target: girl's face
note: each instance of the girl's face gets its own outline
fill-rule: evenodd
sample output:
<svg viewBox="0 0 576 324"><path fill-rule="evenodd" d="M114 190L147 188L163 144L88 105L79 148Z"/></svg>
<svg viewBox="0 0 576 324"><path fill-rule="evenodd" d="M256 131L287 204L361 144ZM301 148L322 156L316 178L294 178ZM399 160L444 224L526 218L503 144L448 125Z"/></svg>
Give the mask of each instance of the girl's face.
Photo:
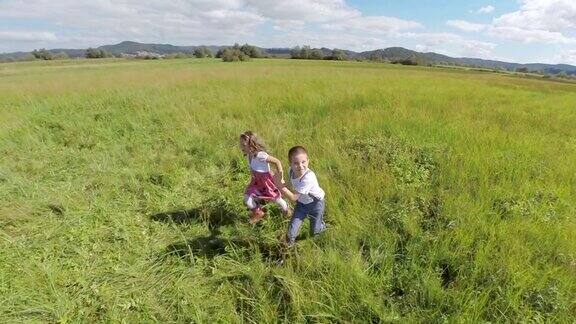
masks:
<svg viewBox="0 0 576 324"><path fill-rule="evenodd" d="M243 153L246 155L250 154L250 150L249 148L248 141L246 138L242 137L241 136L239 141L240 147Z"/></svg>
<svg viewBox="0 0 576 324"><path fill-rule="evenodd" d="M300 153L293 156L292 157L290 163L292 169L296 177L300 177L308 170L308 166L309 162L308 155L305 153Z"/></svg>

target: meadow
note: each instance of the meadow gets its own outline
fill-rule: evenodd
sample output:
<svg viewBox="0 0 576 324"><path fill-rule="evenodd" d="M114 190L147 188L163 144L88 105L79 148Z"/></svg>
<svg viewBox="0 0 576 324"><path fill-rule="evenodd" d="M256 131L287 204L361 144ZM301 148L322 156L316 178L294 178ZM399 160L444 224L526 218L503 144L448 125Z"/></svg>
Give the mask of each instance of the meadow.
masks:
<svg viewBox="0 0 576 324"><path fill-rule="evenodd" d="M576 85L471 71L356 62L272 60L226 63L211 58L155 61L89 60L0 64L0 322L406 322L574 322L576 310ZM278 240L288 226L277 208L271 206L266 221L251 227L241 196L251 174L238 146L238 135L249 128L259 133L287 168L287 149L302 144L310 150L310 164L326 193L328 231L315 239L307 236L307 222L295 249L285 250Z"/></svg>

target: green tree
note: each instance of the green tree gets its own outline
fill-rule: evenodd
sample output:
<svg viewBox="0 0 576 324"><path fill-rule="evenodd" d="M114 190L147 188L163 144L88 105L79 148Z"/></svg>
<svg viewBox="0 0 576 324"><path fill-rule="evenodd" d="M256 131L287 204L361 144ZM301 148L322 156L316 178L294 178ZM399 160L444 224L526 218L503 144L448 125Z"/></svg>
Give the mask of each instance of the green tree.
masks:
<svg viewBox="0 0 576 324"><path fill-rule="evenodd" d="M243 44L239 49L246 55L252 58L259 58L264 57L264 55L260 48L257 47L252 45L247 44ZM237 44L234 46L237 47Z"/></svg>
<svg viewBox="0 0 576 324"><path fill-rule="evenodd" d="M291 58L294 59L300 59L301 52L301 48L299 46L295 46L291 51Z"/></svg>
<svg viewBox="0 0 576 324"><path fill-rule="evenodd" d="M56 60L64 60L69 59L69 55L66 52L62 51L53 56L53 59Z"/></svg>
<svg viewBox="0 0 576 324"><path fill-rule="evenodd" d="M39 49L41 50L36 50L32 51L32 55L37 59L46 60L52 60L53 58L53 56L51 52L45 49Z"/></svg>
<svg viewBox="0 0 576 324"><path fill-rule="evenodd" d="M212 52L209 48L205 46L201 46L201 47L196 48L193 53L193 54L196 58L200 58L213 57L213 53Z"/></svg>
<svg viewBox="0 0 576 324"><path fill-rule="evenodd" d="M333 49L331 54L330 59L335 60L346 60L347 58L347 56L345 52L339 49Z"/></svg>
<svg viewBox="0 0 576 324"><path fill-rule="evenodd" d="M221 57L224 62L229 62L246 61L250 59L248 58L251 58L238 48L240 47L234 46L236 47L227 48L223 49Z"/></svg>
<svg viewBox="0 0 576 324"><path fill-rule="evenodd" d="M85 57L88 58L92 59L95 58L108 58L113 57L112 53L106 51L102 49L92 48L88 48L85 53Z"/></svg>
<svg viewBox="0 0 576 324"><path fill-rule="evenodd" d="M166 54L164 57L168 59L176 59L187 58L190 56L187 54L182 52L178 52L176 53Z"/></svg>
<svg viewBox="0 0 576 324"><path fill-rule="evenodd" d="M428 62L424 59L420 57L415 55L412 55L408 57L403 59L393 61L392 63L395 64L409 65L416 66L418 65L423 66L428 65Z"/></svg>
<svg viewBox="0 0 576 324"><path fill-rule="evenodd" d="M314 50L308 45L301 46L303 47L298 46L294 47L291 51L291 58L296 59L323 59L324 55L322 51L318 49L314 49Z"/></svg>
<svg viewBox="0 0 576 324"><path fill-rule="evenodd" d="M310 59L311 57L311 53L312 51L310 46L308 45L306 45L302 47L300 51L300 58L303 59Z"/></svg>
<svg viewBox="0 0 576 324"><path fill-rule="evenodd" d="M324 54L322 50L318 49L313 49L310 53L310 59L317 60L322 60L324 58Z"/></svg>
<svg viewBox="0 0 576 324"><path fill-rule="evenodd" d="M17 61L33 61L38 59L31 53L29 53L27 54L23 57L18 58Z"/></svg>

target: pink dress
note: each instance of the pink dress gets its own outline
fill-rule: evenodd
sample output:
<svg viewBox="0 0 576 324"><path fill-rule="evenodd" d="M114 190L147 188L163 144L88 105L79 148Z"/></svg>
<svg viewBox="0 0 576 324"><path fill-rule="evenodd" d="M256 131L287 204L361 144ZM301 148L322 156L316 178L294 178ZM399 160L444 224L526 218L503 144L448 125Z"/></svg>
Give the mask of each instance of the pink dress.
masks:
<svg viewBox="0 0 576 324"><path fill-rule="evenodd" d="M275 184L273 178L270 168L266 160L269 155L265 152L262 151L257 153L255 157L251 158L249 156L249 162L252 176L251 181L245 190L245 194L260 199L271 201L276 200L281 197L281 193Z"/></svg>

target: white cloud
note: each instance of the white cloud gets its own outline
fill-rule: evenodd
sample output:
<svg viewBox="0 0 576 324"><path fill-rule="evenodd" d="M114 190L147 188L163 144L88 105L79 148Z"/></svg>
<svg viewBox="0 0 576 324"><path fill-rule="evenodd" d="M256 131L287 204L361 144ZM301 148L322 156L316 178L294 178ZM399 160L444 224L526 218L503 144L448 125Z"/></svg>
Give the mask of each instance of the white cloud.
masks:
<svg viewBox="0 0 576 324"><path fill-rule="evenodd" d="M321 23L321 27L326 30L341 31L358 31L367 32L373 34L384 34L422 27L420 23L413 21L405 20L393 17L381 16L364 16L359 10L349 7L344 0L304 0L282 1L258 0L245 0L249 8L253 9L258 13L274 22L276 30L300 29L307 23Z"/></svg>
<svg viewBox="0 0 576 324"><path fill-rule="evenodd" d="M86 1L64 0L55 1L47 0L31 0L27 1L5 0L0 3L0 19L4 17L42 20L43 23L52 25L59 30L64 30L67 36L80 36L86 39L114 39L118 41L128 39L142 41L184 43L229 43L236 40L249 38L256 27L267 20L255 11L246 8L243 2L239 0L176 0L168 2L161 2L149 0L116 0ZM77 46L95 46L103 44L79 44Z"/></svg>
<svg viewBox="0 0 576 324"><path fill-rule="evenodd" d="M496 26L500 26L524 28L536 30L544 30L554 32L559 32L566 29L576 27L576 2L572 0L523 0L523 4L519 10L503 15L493 21Z"/></svg>
<svg viewBox="0 0 576 324"><path fill-rule="evenodd" d="M562 33L536 29L528 29L511 26L493 26L489 28L489 34L496 37L529 44L530 43L555 44L572 44L576 43L576 39L564 36Z"/></svg>
<svg viewBox="0 0 576 324"><path fill-rule="evenodd" d="M28 31L0 31L0 41L21 42L39 42L54 41L58 39L55 34L50 32Z"/></svg>
<svg viewBox="0 0 576 324"><path fill-rule="evenodd" d="M419 22L404 20L395 17L377 16L362 16L364 17L359 17L342 20L327 24L323 24L322 27L329 30L354 30L376 34L385 34L401 32L401 31L415 29L423 26Z"/></svg>
<svg viewBox="0 0 576 324"><path fill-rule="evenodd" d="M446 25L465 31L480 31L485 29L486 25L482 24L472 23L467 21L461 20L447 20Z"/></svg>
<svg viewBox="0 0 576 324"><path fill-rule="evenodd" d="M324 22L334 20L353 18L362 16L359 11L348 6L344 0L301 0L281 1L259 0L244 0L248 7L253 9L260 14L265 17L276 20L299 20L309 22Z"/></svg>
<svg viewBox="0 0 576 324"><path fill-rule="evenodd" d="M310 34L310 39L323 44L355 44L361 48L365 48L367 43L382 44L380 37L394 35L404 31L421 27L420 23L393 17L377 16L365 16L358 10L347 5L345 0L304 0L282 1L258 0L179 0L167 1L145 0L100 0L96 1L76 0L0 0L0 18L25 19L41 21L43 25L52 26L58 39L53 44L58 47L70 44L73 47L99 46L104 41L108 43L126 40L180 44L230 44L234 42L251 42L257 45L267 46L265 33L258 33L270 25L281 38L285 39L283 46L293 46L284 34L293 31L299 31ZM343 37L344 32L346 40L339 42L337 37ZM295 43L303 43L303 39Z"/></svg>
<svg viewBox="0 0 576 324"><path fill-rule="evenodd" d="M282 47L300 45L309 45L315 48L325 47L330 48L336 48L360 51L372 50L378 48L393 46L389 42L381 38L373 36L361 35L344 32L330 33L305 30L293 31L283 34L276 34L264 40L268 47Z"/></svg>
<svg viewBox="0 0 576 324"><path fill-rule="evenodd" d="M559 54L554 57L554 61L560 63L576 65L576 50L566 50L559 53Z"/></svg>
<svg viewBox="0 0 576 324"><path fill-rule="evenodd" d="M414 33L412 34L405 34L404 37L416 39L419 43L416 47L417 50L423 52L435 52L457 57L471 57L489 59L498 59L493 53L493 51L497 46L497 44L489 42L484 42L466 38L460 35L451 33Z"/></svg>
<svg viewBox="0 0 576 324"><path fill-rule="evenodd" d="M496 8L491 5L486 5L488 6L481 7L478 11L478 13L486 14L491 13L495 10L495 9Z"/></svg>
<svg viewBox="0 0 576 324"><path fill-rule="evenodd" d="M473 40L465 40L461 45L461 50L460 55L462 56L478 58L491 59L499 59L493 54L493 50L497 47L497 44L489 42L485 42Z"/></svg>
<svg viewBox="0 0 576 324"><path fill-rule="evenodd" d="M575 43L576 39L569 36L576 26L576 2L572 0L522 0L522 5L519 10L505 14L493 20L493 26L489 32L492 36L528 43Z"/></svg>
<svg viewBox="0 0 576 324"><path fill-rule="evenodd" d="M314 47L335 47L356 50L368 50L392 46L399 46L443 53L450 55L492 58L496 46L495 42L474 40L463 36L461 31L480 32L489 39L505 39L520 43L561 44L574 44L576 35L576 0L521 0L519 9L496 18L489 25L462 20L448 20L445 25L458 29L458 33L427 33L420 22L391 16L367 16L343 0L176 0L169 1L143 0L0 0L0 19L21 20L20 24L30 21L42 26L42 30L8 30L4 28L0 33L0 51L55 47L78 48L110 44L124 40L182 45L212 44L217 45L248 42L259 46L282 47L308 44ZM473 12L490 13L495 10L493 6L487 5Z"/></svg>
<svg viewBox="0 0 576 324"><path fill-rule="evenodd" d="M463 40L463 37L459 35L451 33L405 33L402 37L415 39L421 42L425 45L432 49L439 45L451 43L455 43Z"/></svg>
<svg viewBox="0 0 576 324"><path fill-rule="evenodd" d="M297 30L301 30L305 28L306 26L306 22L299 20L276 20L275 19L273 28L276 30L281 31Z"/></svg>

